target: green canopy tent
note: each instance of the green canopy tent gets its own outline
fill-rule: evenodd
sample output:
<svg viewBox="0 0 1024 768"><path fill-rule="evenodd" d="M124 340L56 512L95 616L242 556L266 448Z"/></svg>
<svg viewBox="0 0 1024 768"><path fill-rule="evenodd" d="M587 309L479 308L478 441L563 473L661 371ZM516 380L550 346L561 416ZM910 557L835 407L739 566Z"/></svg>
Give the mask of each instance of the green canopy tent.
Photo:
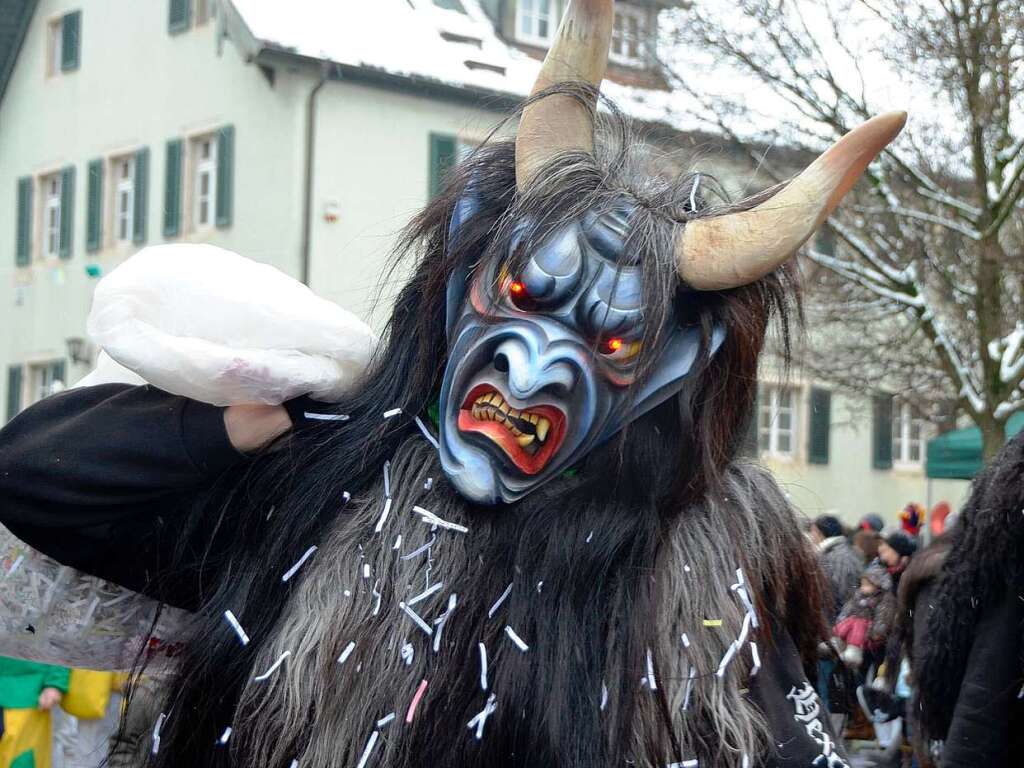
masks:
<svg viewBox="0 0 1024 768"><path fill-rule="evenodd" d="M929 441L926 450L926 476L930 479L972 479L982 466L982 437L979 427L971 427L947 432ZM1024 412L1018 412L1008 420L1006 428L1007 438L1012 437L1024 428Z"/></svg>

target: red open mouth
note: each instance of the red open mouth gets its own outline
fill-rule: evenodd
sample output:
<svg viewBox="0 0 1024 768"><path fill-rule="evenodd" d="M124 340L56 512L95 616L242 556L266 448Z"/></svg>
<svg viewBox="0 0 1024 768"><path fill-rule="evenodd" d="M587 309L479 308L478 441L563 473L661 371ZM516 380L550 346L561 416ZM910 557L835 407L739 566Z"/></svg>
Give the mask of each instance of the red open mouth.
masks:
<svg viewBox="0 0 1024 768"><path fill-rule="evenodd" d="M483 434L499 446L523 474L534 475L540 472L560 446L564 438L566 417L559 408L549 405L540 405L521 410L510 406L503 395L492 385L480 384L473 388L466 398L459 413L458 427L461 432L477 432Z"/></svg>

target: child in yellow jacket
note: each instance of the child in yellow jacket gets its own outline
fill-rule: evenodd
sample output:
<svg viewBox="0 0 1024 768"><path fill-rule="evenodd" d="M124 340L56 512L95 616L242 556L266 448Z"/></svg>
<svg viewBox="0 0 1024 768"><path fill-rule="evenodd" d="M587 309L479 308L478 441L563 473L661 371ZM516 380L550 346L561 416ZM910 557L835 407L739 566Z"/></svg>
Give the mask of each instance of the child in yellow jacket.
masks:
<svg viewBox="0 0 1024 768"><path fill-rule="evenodd" d="M50 710L60 703L69 686L70 670L61 667L0 657L0 707L3 711L3 734L0 738L0 768L51 768L52 727Z"/></svg>

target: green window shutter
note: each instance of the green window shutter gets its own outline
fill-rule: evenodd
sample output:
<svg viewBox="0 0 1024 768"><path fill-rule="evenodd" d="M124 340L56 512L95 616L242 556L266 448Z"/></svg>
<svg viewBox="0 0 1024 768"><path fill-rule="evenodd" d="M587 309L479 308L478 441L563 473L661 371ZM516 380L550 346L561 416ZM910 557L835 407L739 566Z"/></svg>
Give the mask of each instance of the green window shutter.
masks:
<svg viewBox="0 0 1024 768"><path fill-rule="evenodd" d="M445 176L455 162L457 147L457 140L455 136L431 133L429 137L430 153L428 200L434 198L441 189Z"/></svg>
<svg viewBox="0 0 1024 768"><path fill-rule="evenodd" d="M163 233L164 238L173 238L180 234L181 211L183 142L179 139L167 141L166 150L164 204Z"/></svg>
<svg viewBox="0 0 1024 768"><path fill-rule="evenodd" d="M812 464L827 465L829 461L831 409L831 393L825 389L812 388L810 394L810 403L808 445L808 462Z"/></svg>
<svg viewBox="0 0 1024 768"><path fill-rule="evenodd" d="M872 466L876 469L890 469L893 464L892 448L893 428L893 397L889 395L878 395L873 398L872 412L873 418L872 432L873 436L873 459Z"/></svg>
<svg viewBox="0 0 1024 768"><path fill-rule="evenodd" d="M98 251L101 247L102 241L102 194L103 172L103 159L98 159L88 162L87 181L87 214L86 247L87 251L92 252Z"/></svg>
<svg viewBox="0 0 1024 768"><path fill-rule="evenodd" d="M176 34L186 31L190 27L191 21L191 0L170 0L169 5L169 34Z"/></svg>
<svg viewBox="0 0 1024 768"><path fill-rule="evenodd" d="M33 177L21 177L17 183L16 241L16 266L27 266L31 260L31 237L33 218L32 206L33 186Z"/></svg>
<svg viewBox="0 0 1024 768"><path fill-rule="evenodd" d="M142 148L135 153L135 168L133 206L133 242L139 245L147 240L147 227L148 193L149 185L148 180L149 148Z"/></svg>
<svg viewBox="0 0 1024 768"><path fill-rule="evenodd" d="M8 366L7 387L7 397L6 420L9 421L21 410L21 396L23 369L20 365Z"/></svg>
<svg viewBox="0 0 1024 768"><path fill-rule="evenodd" d="M80 65L81 41L81 10L64 15L61 22L61 32L62 36L61 45L61 71L66 72L77 70Z"/></svg>
<svg viewBox="0 0 1024 768"><path fill-rule="evenodd" d="M73 239L75 166L68 166L61 171L61 196L59 256L63 259L70 259L72 255Z"/></svg>
<svg viewBox="0 0 1024 768"><path fill-rule="evenodd" d="M233 210L233 184L235 133L233 126L227 126L218 131L217 156L216 204L216 225L221 228L230 226L232 222Z"/></svg>
<svg viewBox="0 0 1024 768"><path fill-rule="evenodd" d="M54 381L59 381L67 387L68 384L67 379L67 369L66 362L64 359L57 361L53 364L53 375Z"/></svg>

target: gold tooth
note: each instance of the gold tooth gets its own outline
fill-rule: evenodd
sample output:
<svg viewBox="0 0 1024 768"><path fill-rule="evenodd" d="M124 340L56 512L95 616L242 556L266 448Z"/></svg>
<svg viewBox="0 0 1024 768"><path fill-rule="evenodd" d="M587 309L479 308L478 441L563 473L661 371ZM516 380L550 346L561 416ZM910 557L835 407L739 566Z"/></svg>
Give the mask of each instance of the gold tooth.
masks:
<svg viewBox="0 0 1024 768"><path fill-rule="evenodd" d="M542 442L546 440L550 426L549 421L545 418L541 417L538 423L537 422L536 434L538 438Z"/></svg>
<svg viewBox="0 0 1024 768"><path fill-rule="evenodd" d="M524 448L530 445L534 440L534 435L521 435L516 438L519 445Z"/></svg>
<svg viewBox="0 0 1024 768"><path fill-rule="evenodd" d="M471 410L472 416L475 419L480 420L480 407L478 403L474 403Z"/></svg>
<svg viewBox="0 0 1024 768"><path fill-rule="evenodd" d="M497 396L496 392L491 394L485 395L482 400L484 404L491 404Z"/></svg>
<svg viewBox="0 0 1024 768"><path fill-rule="evenodd" d="M540 417L534 414L529 414L529 420L530 420L532 424L537 425L539 422Z"/></svg>
<svg viewBox="0 0 1024 768"><path fill-rule="evenodd" d="M503 399L497 406L500 411L501 411L503 415L507 415L509 411L509 406Z"/></svg>
<svg viewBox="0 0 1024 768"><path fill-rule="evenodd" d="M518 429L514 426L510 424L506 425L509 430L514 436L518 437L524 434Z"/></svg>

